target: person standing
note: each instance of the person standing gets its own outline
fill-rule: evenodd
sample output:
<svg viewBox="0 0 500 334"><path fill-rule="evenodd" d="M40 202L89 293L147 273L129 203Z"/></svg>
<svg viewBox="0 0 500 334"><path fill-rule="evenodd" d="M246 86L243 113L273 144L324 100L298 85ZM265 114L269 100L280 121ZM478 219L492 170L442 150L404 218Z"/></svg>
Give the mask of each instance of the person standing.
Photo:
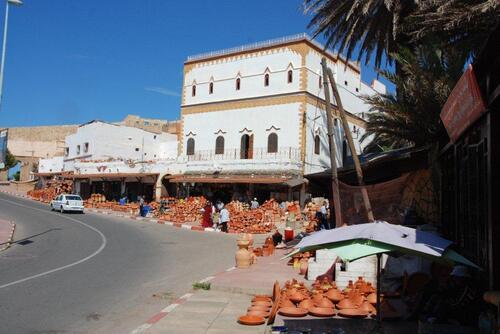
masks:
<svg viewBox="0 0 500 334"><path fill-rule="evenodd" d="M228 233L228 228L230 217L229 212L225 206L220 210L220 219L221 231L227 233Z"/></svg>
<svg viewBox="0 0 500 334"><path fill-rule="evenodd" d="M140 207L139 215L143 217L144 215L144 202L145 204L143 197L141 196L139 196L139 209Z"/></svg>
<svg viewBox="0 0 500 334"><path fill-rule="evenodd" d="M321 217L321 229L324 229L329 230L330 228L328 222L328 214L327 205L328 205L326 201L324 201L323 204L320 209Z"/></svg>
<svg viewBox="0 0 500 334"><path fill-rule="evenodd" d="M251 202L251 209L255 209L259 208L259 201L258 203L257 198L253 198L253 200Z"/></svg>
<svg viewBox="0 0 500 334"><path fill-rule="evenodd" d="M211 202L209 201L208 200L205 206L202 210L203 214L202 223L202 227L206 228L207 227L211 227L212 225L212 221L211 223L212 217L212 213L213 215L212 208L213 208Z"/></svg>

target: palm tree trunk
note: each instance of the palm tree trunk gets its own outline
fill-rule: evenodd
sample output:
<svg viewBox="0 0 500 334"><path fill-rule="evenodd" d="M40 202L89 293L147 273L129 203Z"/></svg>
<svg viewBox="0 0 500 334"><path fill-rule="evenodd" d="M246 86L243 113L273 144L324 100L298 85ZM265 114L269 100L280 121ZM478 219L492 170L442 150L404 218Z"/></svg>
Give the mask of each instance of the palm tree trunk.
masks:
<svg viewBox="0 0 500 334"><path fill-rule="evenodd" d="M326 75L323 75L323 82L325 97L325 109L327 117L327 131L329 146L331 169L331 175L332 197L333 205L335 213L335 219L336 227L342 226L342 220L339 187L337 171L336 154L336 148L333 136L333 119L330 100L328 85L328 79ZM327 67L325 58L322 58L321 64L323 69L323 73L326 73Z"/></svg>
<svg viewBox="0 0 500 334"><path fill-rule="evenodd" d="M354 143L341 101L339 93L337 89L333 74L330 68L323 72L327 74L339 112L340 117L343 125L344 130L349 146L353 159L356 171L359 186L361 186L361 191L364 203L367 213L367 217L370 222L374 221L374 217L370 201L367 190L364 183L362 170L360 162L355 148ZM326 87L325 92L325 97L328 90L328 87ZM326 66L326 60L325 62L325 68Z"/></svg>

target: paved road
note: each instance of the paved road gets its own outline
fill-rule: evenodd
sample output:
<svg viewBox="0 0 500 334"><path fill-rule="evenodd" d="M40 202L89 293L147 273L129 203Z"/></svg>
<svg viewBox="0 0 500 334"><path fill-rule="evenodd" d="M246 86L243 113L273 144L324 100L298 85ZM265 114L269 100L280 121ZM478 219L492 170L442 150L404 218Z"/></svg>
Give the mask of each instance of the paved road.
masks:
<svg viewBox="0 0 500 334"><path fill-rule="evenodd" d="M192 283L232 266L235 248L235 236L195 232L156 224L102 216L94 214L63 214L51 212L46 205L0 194L0 218L15 220L17 224L15 238L17 242L9 249L0 253L0 333L38 333L128 333L171 302L189 290Z"/></svg>

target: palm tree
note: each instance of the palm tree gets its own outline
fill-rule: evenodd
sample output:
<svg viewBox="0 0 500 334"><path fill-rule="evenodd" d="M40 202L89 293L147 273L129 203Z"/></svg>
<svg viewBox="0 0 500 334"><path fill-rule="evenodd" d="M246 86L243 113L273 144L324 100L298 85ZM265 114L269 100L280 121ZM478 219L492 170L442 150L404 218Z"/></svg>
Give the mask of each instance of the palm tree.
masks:
<svg viewBox="0 0 500 334"><path fill-rule="evenodd" d="M337 48L339 53L344 53L347 59L351 59L354 51L358 50L356 60L360 60L364 57L366 64L375 52L375 66L379 69L384 56L397 51L397 44L408 38L401 35L401 20L415 9L417 0L304 0L305 12L314 14L307 28L314 28L314 36L324 34L327 48Z"/></svg>
<svg viewBox="0 0 500 334"><path fill-rule="evenodd" d="M399 53L392 56L398 64L402 75L398 75L386 71L381 73L389 80L395 83L398 94L379 94L363 97L364 101L370 104L372 113L368 113L368 123L366 131L361 140L372 139L366 150L369 151L380 150L381 147L399 148L413 146L422 146L436 142L443 130L439 115L442 107L455 83L462 73L462 66L461 55L451 51L446 53L440 52L441 48L428 45L413 50L409 49L401 49Z"/></svg>
<svg viewBox="0 0 500 334"><path fill-rule="evenodd" d="M498 24L500 15L500 1L495 0L341 0L304 0L305 12L313 15L307 28L313 28L314 36L323 34L326 40L326 47L336 49L350 60L357 53L356 61L364 58L366 64L374 54L374 66L379 70L384 55L388 55L388 61L392 60L391 55L397 52L400 46L410 48L424 44L428 37L439 37L442 41L461 49L465 48L468 52L464 61L472 54L479 49L483 40L494 28Z"/></svg>

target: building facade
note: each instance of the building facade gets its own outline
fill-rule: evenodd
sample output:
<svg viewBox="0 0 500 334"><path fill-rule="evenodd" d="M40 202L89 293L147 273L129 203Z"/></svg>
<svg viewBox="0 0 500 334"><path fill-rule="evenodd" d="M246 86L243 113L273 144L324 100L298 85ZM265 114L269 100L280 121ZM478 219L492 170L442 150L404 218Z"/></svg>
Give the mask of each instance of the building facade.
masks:
<svg viewBox="0 0 500 334"><path fill-rule="evenodd" d="M322 46L312 40L306 35L299 35L190 57L185 61L179 140L179 161L183 163L184 178L178 178L176 182L184 182L189 174L191 179L198 175L200 183L210 175L230 175L277 176L283 178L300 178L305 175L322 171L330 167L330 163L326 127L326 118L321 66L321 57L326 57L328 66L332 69L352 133L356 141L356 149L361 152L362 146L359 140L363 134L366 126L365 118L370 109L359 97L385 91L385 87L378 81L369 86L362 81L359 67L355 64L346 62L336 55L324 51ZM343 160L349 153L340 120L335 118L337 163L341 167Z"/></svg>

